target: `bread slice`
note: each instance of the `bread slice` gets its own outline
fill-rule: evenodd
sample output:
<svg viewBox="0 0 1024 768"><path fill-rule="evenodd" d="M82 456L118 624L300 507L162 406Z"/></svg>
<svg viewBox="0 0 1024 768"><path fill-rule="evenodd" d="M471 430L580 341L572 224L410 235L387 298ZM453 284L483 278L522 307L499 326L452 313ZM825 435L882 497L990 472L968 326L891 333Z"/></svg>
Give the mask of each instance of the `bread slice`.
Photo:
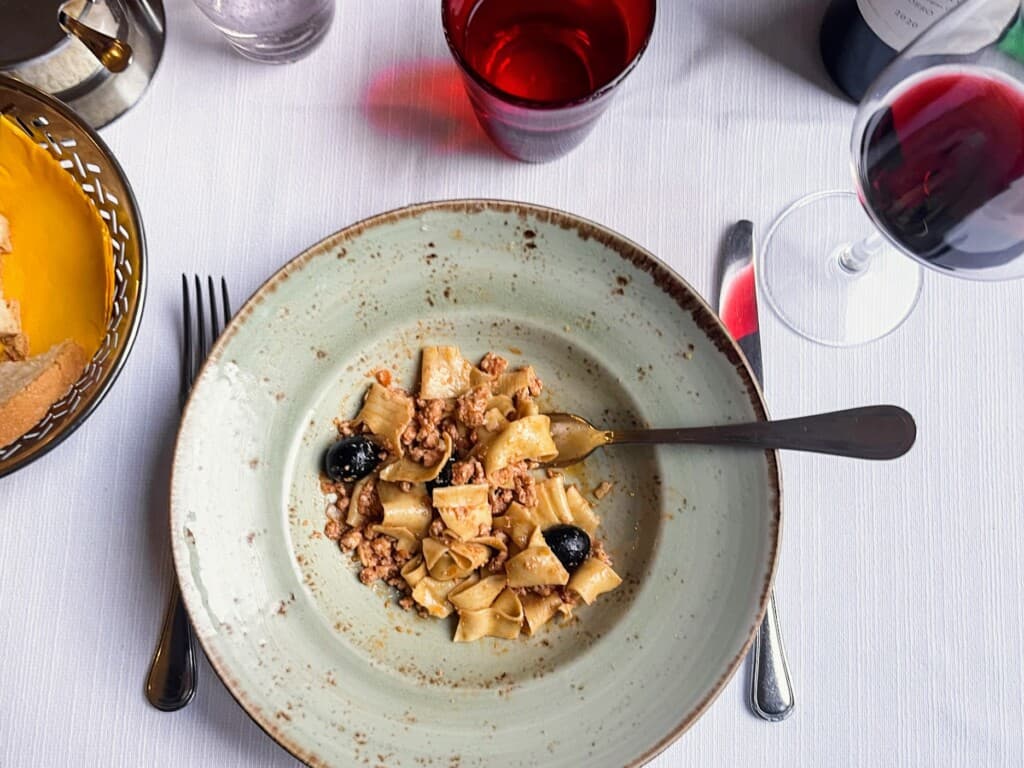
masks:
<svg viewBox="0 0 1024 768"><path fill-rule="evenodd" d="M20 314L20 307L16 301L5 301L2 292L2 286L0 286L0 360L10 359L14 360L23 359L27 345L27 340L22 333ZM0 254L10 253L12 248L10 237L10 228L8 220L0 213Z"/></svg>
<svg viewBox="0 0 1024 768"><path fill-rule="evenodd" d="M23 333L20 318L20 307L17 301L5 301L0 292L0 360L24 360L28 354L28 337Z"/></svg>
<svg viewBox="0 0 1024 768"><path fill-rule="evenodd" d="M10 228L9 221L0 213L0 254L12 252L12 244L10 236Z"/></svg>
<svg viewBox="0 0 1024 768"><path fill-rule="evenodd" d="M24 361L29 355L29 348L28 339L25 334L15 334L10 336L0 336L0 362L7 361Z"/></svg>
<svg viewBox="0 0 1024 768"><path fill-rule="evenodd" d="M14 301L5 301L0 292L0 338L7 336L15 335L21 333L20 310L18 302Z"/></svg>
<svg viewBox="0 0 1024 768"><path fill-rule="evenodd" d="M88 362L85 352L75 342L68 340L54 346L46 353L19 362L0 362L0 446L8 445L28 431L43 418L51 405L65 395L84 370Z"/></svg>

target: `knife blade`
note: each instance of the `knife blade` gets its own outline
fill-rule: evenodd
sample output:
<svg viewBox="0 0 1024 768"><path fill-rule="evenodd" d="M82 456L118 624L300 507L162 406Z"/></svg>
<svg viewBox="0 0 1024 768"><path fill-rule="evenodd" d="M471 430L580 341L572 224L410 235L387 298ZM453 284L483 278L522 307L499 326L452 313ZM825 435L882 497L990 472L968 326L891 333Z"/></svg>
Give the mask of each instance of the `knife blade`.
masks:
<svg viewBox="0 0 1024 768"><path fill-rule="evenodd" d="M726 327L742 349L753 371L755 377L763 388L763 365L760 338L753 258L754 246L752 221L742 220L729 229L726 239L720 273L718 311Z"/></svg>
<svg viewBox="0 0 1024 768"><path fill-rule="evenodd" d="M757 380L763 386L763 370L755 280L753 223L742 219L731 227L726 237L719 275L718 311L725 325L744 353ZM792 683L782 641L773 591L769 595L767 610L755 637L751 652L752 666L750 704L753 713L767 721L781 721L792 713L794 706Z"/></svg>

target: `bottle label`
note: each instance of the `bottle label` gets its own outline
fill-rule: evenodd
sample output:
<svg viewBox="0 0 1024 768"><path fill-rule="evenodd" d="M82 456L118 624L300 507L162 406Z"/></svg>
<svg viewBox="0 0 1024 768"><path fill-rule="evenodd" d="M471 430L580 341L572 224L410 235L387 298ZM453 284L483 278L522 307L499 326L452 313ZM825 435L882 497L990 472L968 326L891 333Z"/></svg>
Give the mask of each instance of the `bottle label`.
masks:
<svg viewBox="0 0 1024 768"><path fill-rule="evenodd" d="M958 5L962 0L857 0L857 6L865 21L883 43L898 51L903 50L922 32L944 14Z"/></svg>

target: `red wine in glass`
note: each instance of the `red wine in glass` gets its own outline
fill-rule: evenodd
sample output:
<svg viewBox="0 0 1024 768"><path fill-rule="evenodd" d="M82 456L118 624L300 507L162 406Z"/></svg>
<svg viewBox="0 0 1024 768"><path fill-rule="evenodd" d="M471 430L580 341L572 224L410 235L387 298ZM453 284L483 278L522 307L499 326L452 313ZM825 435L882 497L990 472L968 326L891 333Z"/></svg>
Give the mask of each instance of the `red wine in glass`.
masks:
<svg viewBox="0 0 1024 768"><path fill-rule="evenodd" d="M505 0L482 0L475 7L466 27L465 38L465 53L467 61L481 76L498 89L514 97L537 102L563 103L585 98L600 86L613 80L629 63L629 39L627 22L622 8L615 3L584 0L563 3L539 0L518 3Z"/></svg>
<svg viewBox="0 0 1024 768"><path fill-rule="evenodd" d="M606 106L613 89L633 67L643 51L654 25L655 0L444 0L443 17L449 44L464 73L468 92L480 123L499 147L520 160L541 161L557 157L581 142Z"/></svg>
<svg viewBox="0 0 1024 768"><path fill-rule="evenodd" d="M902 248L928 265L970 277L970 273L996 269L1024 256L1024 91L1018 82L996 72L976 67L936 67L909 81L895 93L890 105L874 114L867 125L862 146L861 184L864 203L878 224Z"/></svg>

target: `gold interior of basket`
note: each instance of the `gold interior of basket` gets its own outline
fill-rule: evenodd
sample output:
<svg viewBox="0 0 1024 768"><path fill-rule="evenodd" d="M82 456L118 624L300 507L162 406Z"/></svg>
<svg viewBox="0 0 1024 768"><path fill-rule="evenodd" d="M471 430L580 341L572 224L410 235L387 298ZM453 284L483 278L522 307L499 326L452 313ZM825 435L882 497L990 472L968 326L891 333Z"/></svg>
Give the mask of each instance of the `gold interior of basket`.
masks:
<svg viewBox="0 0 1024 768"><path fill-rule="evenodd" d="M43 452L79 419L85 418L106 392L117 373L131 343L143 296L142 271L143 246L141 229L130 191L116 164L82 124L34 100L30 94L7 90L0 86L0 119L10 119L52 155L95 204L110 234L114 267L114 292L110 318L104 339L80 378L62 399L53 404L43 419L14 443L0 448L0 475Z"/></svg>

